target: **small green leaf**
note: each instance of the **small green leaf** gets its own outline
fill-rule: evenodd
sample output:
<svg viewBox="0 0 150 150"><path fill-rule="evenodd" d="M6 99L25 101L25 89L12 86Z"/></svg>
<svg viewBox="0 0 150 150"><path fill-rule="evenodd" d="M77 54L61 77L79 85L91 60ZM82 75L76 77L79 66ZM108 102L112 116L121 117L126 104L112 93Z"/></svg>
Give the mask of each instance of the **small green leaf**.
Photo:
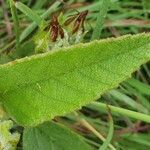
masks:
<svg viewBox="0 0 150 150"><path fill-rule="evenodd" d="M150 59L150 34L141 34L132 36L130 35L115 39L113 38L99 41L95 41L85 44L78 44L73 46L61 48L58 50L54 50L50 52L20 59L4 65L0 65L0 99L2 102L4 107L11 117L20 124L27 126L33 126L53 118L56 116L65 114L78 109L96 99L102 94L110 89L117 87L119 83L125 80L131 76L131 73L138 69L140 65L146 62Z"/></svg>
<svg viewBox="0 0 150 150"><path fill-rule="evenodd" d="M34 37L35 48L35 52L38 53L46 52L49 50L50 36L49 30L48 32L47 32L41 29L40 29Z"/></svg>
<svg viewBox="0 0 150 150"><path fill-rule="evenodd" d="M84 142L84 140L79 135L75 133L63 126L57 123L51 122L52 123L47 122L37 127L25 129L23 137L23 149L26 150L65 150L91 150L90 146Z"/></svg>

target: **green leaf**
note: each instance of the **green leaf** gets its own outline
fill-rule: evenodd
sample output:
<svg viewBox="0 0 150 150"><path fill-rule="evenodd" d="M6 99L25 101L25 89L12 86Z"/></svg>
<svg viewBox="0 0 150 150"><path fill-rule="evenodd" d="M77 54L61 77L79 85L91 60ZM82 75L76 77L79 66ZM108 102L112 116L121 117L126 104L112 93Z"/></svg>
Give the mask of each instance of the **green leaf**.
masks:
<svg viewBox="0 0 150 150"><path fill-rule="evenodd" d="M89 150L91 149L89 145L85 143L83 139L79 135L75 133L63 126L57 123L51 122L52 123L47 122L37 127L25 129L23 137L23 149L26 150L65 150Z"/></svg>
<svg viewBox="0 0 150 150"><path fill-rule="evenodd" d="M140 34L132 36L130 35L115 39L113 38L99 41L95 41L85 44L79 44L69 47L63 48L46 53L24 58L19 60L16 60L8 64L0 65L0 92L1 90L0 98L6 110L13 119L18 123L25 126L33 126L53 118L56 116L65 114L78 109L96 99L102 94L110 89L117 87L119 83L125 80L131 76L131 73L138 69L140 65L146 62L150 59L150 34Z"/></svg>
<svg viewBox="0 0 150 150"><path fill-rule="evenodd" d="M49 50L50 36L50 32L47 32L42 29L40 29L36 34L33 39L36 46L35 47L35 52L38 53L47 52Z"/></svg>

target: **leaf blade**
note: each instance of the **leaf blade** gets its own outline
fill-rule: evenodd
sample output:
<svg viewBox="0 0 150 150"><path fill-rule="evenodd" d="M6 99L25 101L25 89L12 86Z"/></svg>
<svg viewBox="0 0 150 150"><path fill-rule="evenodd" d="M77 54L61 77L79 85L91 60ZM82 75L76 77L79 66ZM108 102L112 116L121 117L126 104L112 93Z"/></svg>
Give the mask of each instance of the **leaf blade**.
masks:
<svg viewBox="0 0 150 150"><path fill-rule="evenodd" d="M26 150L38 150L45 149L43 150L56 149L75 150L91 150L90 146L84 142L83 138L78 135L65 127L57 123L51 122L47 122L37 127L25 129L23 137L23 149Z"/></svg>
<svg viewBox="0 0 150 150"><path fill-rule="evenodd" d="M63 115L71 111L78 109L82 106L87 104L93 100L99 98L104 92L117 86L121 82L130 77L132 72L133 72L142 64L150 59L150 34L141 34L134 36L126 36L116 39L109 39L100 41L96 41L86 44L80 44L66 48L47 53L25 58L0 66L0 88L2 101L5 108L12 118L22 125L29 126L33 126L53 118L58 115Z"/></svg>

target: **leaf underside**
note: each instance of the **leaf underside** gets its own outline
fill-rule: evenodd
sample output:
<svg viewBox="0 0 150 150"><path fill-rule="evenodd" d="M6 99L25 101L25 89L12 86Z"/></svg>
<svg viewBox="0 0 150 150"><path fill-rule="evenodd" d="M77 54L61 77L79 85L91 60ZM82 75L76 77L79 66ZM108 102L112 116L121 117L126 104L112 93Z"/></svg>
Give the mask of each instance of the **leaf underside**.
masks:
<svg viewBox="0 0 150 150"><path fill-rule="evenodd" d="M53 118L58 115L62 115L80 108L82 106L87 104L92 101L97 99L102 94L108 90L118 86L118 84L131 76L131 73L138 69L140 65L146 62L150 59L150 34L140 34L135 36L128 35L117 39L113 38L99 41L95 41L85 44L80 44L65 48L63 48L46 53L20 59L0 66L0 99L3 103L4 107L11 117L18 123L25 126L33 126Z"/></svg>
<svg viewBox="0 0 150 150"><path fill-rule="evenodd" d="M83 138L78 135L67 128L63 126L56 123L50 122L52 123L47 122L43 124L42 124L39 126L25 129L23 136L23 149L26 150L91 150L91 147L83 141Z"/></svg>

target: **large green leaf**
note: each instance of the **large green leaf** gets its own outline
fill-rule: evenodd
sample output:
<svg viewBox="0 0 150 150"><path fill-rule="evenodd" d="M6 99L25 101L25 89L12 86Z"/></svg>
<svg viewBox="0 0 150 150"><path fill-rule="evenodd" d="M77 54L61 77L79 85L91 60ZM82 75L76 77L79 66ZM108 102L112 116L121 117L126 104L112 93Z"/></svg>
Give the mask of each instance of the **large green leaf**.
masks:
<svg viewBox="0 0 150 150"><path fill-rule="evenodd" d="M25 129L23 137L23 149L26 150L89 150L91 149L90 146L83 141L82 137L81 137L75 133L68 129L63 126L56 123L50 122L52 123L47 122L37 127L29 128Z"/></svg>
<svg viewBox="0 0 150 150"><path fill-rule="evenodd" d="M131 73L135 71L142 64L150 59L150 34L139 34L141 35L125 36L116 39L114 38L98 41L94 41L86 44L80 44L46 53L20 59L0 66L0 82L1 100L3 103L4 107L11 117L20 124L27 126L37 125L58 115L63 115L69 112L77 109L100 97L106 91L115 87L124 80L130 77Z"/></svg>

